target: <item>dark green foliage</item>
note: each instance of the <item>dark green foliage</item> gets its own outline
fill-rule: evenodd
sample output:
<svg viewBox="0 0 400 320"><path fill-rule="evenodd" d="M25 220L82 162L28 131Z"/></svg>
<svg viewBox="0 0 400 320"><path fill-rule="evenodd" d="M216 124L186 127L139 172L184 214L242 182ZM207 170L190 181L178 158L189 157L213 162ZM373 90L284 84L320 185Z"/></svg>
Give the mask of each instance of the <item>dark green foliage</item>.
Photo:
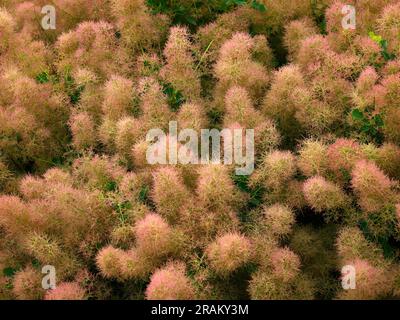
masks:
<svg viewBox="0 0 400 320"><path fill-rule="evenodd" d="M258 186L254 188L250 188L248 184L249 182L249 176L244 175L240 175L232 174L232 179L237 187L242 191L247 193L251 196L250 197L248 201L248 205L249 209L251 209L258 206L262 203L262 188L258 187Z"/></svg>
<svg viewBox="0 0 400 320"><path fill-rule="evenodd" d="M376 114L372 115L370 111L365 113L358 109L354 109L351 114L353 119L357 125L359 129L361 134L365 136L367 140L367 142L371 141L380 144L383 142L383 137L382 128L384 127L384 123L381 114Z"/></svg>
<svg viewBox="0 0 400 320"><path fill-rule="evenodd" d="M35 78L37 82L42 84L45 83L49 82L50 81L50 77L47 71L44 71L42 72L35 77L37 78Z"/></svg>
<svg viewBox="0 0 400 320"><path fill-rule="evenodd" d="M357 224L367 240L374 243L379 246L382 250L383 254L385 258L390 260L395 258L397 254L396 253L398 245L392 237L384 236L378 236L371 233L369 226L372 223L389 224L388 228L391 225L386 221L379 221L377 214L371 214L368 218L368 220L362 220ZM395 232L395 217L393 222L391 226L392 234Z"/></svg>
<svg viewBox="0 0 400 320"><path fill-rule="evenodd" d="M150 187L147 185L145 185L141 187L139 195L139 201L144 204L151 205L150 192Z"/></svg>
<svg viewBox="0 0 400 320"><path fill-rule="evenodd" d="M184 97L180 91L175 89L170 83L168 83L163 85L163 92L166 96L167 94L168 102L168 103L172 111L178 111L181 105L185 102L185 98Z"/></svg>
<svg viewBox="0 0 400 320"><path fill-rule="evenodd" d="M69 97L72 104L76 104L79 102L81 94L84 89L84 86L79 86L76 84L74 79L71 73L71 69L69 68L67 69L66 69L63 76L62 81L65 87L65 91L66 91Z"/></svg>
<svg viewBox="0 0 400 320"><path fill-rule="evenodd" d="M150 12L154 14L163 13L171 17L174 24L181 24L186 25L192 28L202 25L215 19L217 13L221 13L228 12L239 6L247 5L256 10L264 13L267 9L264 5L256 0L213 0L195 1L188 3L182 3L181 1L169 0L146 0L146 5L150 8Z"/></svg>
<svg viewBox="0 0 400 320"><path fill-rule="evenodd" d="M13 277L18 270L11 267L6 267L8 268L4 268L3 271L3 275L7 277Z"/></svg>
<svg viewBox="0 0 400 320"><path fill-rule="evenodd" d="M326 27L326 21L325 17L324 12L326 8L326 4L322 2L319 0L311 0L311 6L313 18L317 25L322 35L323 34L327 34Z"/></svg>
<svg viewBox="0 0 400 320"><path fill-rule="evenodd" d="M261 12L263 12L267 11L267 10L264 4L261 3L255 0L252 0L251 2L251 6L252 8Z"/></svg>

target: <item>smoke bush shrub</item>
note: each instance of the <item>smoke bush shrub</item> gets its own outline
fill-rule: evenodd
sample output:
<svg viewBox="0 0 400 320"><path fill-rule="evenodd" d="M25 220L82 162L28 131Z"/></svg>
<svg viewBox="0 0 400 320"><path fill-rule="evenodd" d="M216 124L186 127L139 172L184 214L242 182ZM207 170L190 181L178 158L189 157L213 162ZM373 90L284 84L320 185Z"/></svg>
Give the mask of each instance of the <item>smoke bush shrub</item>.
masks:
<svg viewBox="0 0 400 320"><path fill-rule="evenodd" d="M172 223L173 223L180 219L180 212L183 206L188 202L189 194L179 173L176 169L165 167L157 170L154 174L154 181L153 198L157 207L157 211Z"/></svg>
<svg viewBox="0 0 400 320"><path fill-rule="evenodd" d="M87 150L96 146L97 135L94 123L90 115L86 112L82 112L71 115L69 123L70 127L73 137L73 144L75 148L79 151Z"/></svg>
<svg viewBox="0 0 400 320"><path fill-rule="evenodd" d="M322 142L314 140L304 140L299 150L298 165L299 169L305 176L310 177L316 175L325 176L328 170L328 164L326 155L327 147Z"/></svg>
<svg viewBox="0 0 400 320"><path fill-rule="evenodd" d="M169 23L170 22L167 16L163 14L151 15L145 5L143 0L137 0L133 1L125 0L113 0L111 3L111 7L113 15L116 19L116 24L121 32L121 39L124 44L131 53L132 54L141 50L150 50L165 39Z"/></svg>
<svg viewBox="0 0 400 320"><path fill-rule="evenodd" d="M198 133L202 129L206 128L207 124L207 119L205 114L204 109L201 105L197 104L189 103L184 103L180 108L177 117L177 121L180 128L189 129L195 129Z"/></svg>
<svg viewBox="0 0 400 320"><path fill-rule="evenodd" d="M44 299L47 300L85 300L86 298L86 294L85 292L77 283L73 282L66 282L59 284L56 288L47 292Z"/></svg>
<svg viewBox="0 0 400 320"><path fill-rule="evenodd" d="M77 28L66 33L61 34L58 38L56 45L57 52L60 60L57 64L57 70L62 75L66 75L69 70L74 71L74 68L80 67L84 67L96 73L101 79L126 69L126 55L122 49L118 46L118 42L114 35L115 29L113 25L104 21L94 22L85 21L79 24ZM119 56L119 59L114 59L115 55Z"/></svg>
<svg viewBox="0 0 400 320"><path fill-rule="evenodd" d="M373 89L378 80L378 75L375 69L371 67L367 67L367 68L363 70L358 79L356 83L356 86L353 98L354 102L360 110L364 110L369 106L373 105L374 101L374 93Z"/></svg>
<svg viewBox="0 0 400 320"><path fill-rule="evenodd" d="M293 252L287 248L280 248L273 251L271 255L271 262L273 270L274 275L275 275L280 279L285 282L287 282L291 280L299 273L300 269L300 258Z"/></svg>
<svg viewBox="0 0 400 320"><path fill-rule="evenodd" d="M110 119L116 121L129 114L129 112L132 107L133 95L134 95L133 88L133 84L131 80L118 76L112 76L110 80L105 84L104 93L104 99L102 108L105 115Z"/></svg>
<svg viewBox="0 0 400 320"><path fill-rule="evenodd" d="M264 186L273 190L278 190L286 184L295 174L297 169L295 156L289 151L272 151L264 156L263 162L259 168L254 172L253 178L254 183L258 183Z"/></svg>
<svg viewBox="0 0 400 320"><path fill-rule="evenodd" d="M171 116L171 111L169 110L167 98L163 92L161 85L153 78L148 77L146 78L140 78L138 85L138 91L141 102L140 107L144 115L141 118L146 125L146 128L166 128Z"/></svg>
<svg viewBox="0 0 400 320"><path fill-rule="evenodd" d="M335 215L335 210L343 208L348 204L348 200L341 188L333 183L328 181L324 178L319 176L315 176L306 180L303 186L303 192L306 200L309 205L317 212L325 212L326 216Z"/></svg>
<svg viewBox="0 0 400 320"><path fill-rule="evenodd" d="M195 291L190 281L185 274L186 266L181 262L171 262L163 268L157 270L151 277L150 282L146 290L146 299L151 300L189 300L195 298Z"/></svg>
<svg viewBox="0 0 400 320"><path fill-rule="evenodd" d="M358 259L349 263L353 265L356 271L356 281L357 285L355 290L350 290L344 291L339 294L340 299L362 300L375 299L379 297L383 297L389 292L390 284L390 279L386 273L382 269L374 267L367 261Z"/></svg>
<svg viewBox="0 0 400 320"><path fill-rule="evenodd" d="M122 280L125 275L124 270L124 265L126 256L126 252L120 249L115 248L111 246L100 249L96 257L96 262L98 267L100 271L105 277L112 278L122 278Z"/></svg>
<svg viewBox="0 0 400 320"><path fill-rule="evenodd" d="M111 191L115 189L116 185L122 178L124 172L122 168L117 165L113 160L106 157L101 157L97 155L93 157L87 156L78 159L74 161L73 166L73 170L72 174L74 178L76 178L80 186L84 186L91 190L96 188L108 191Z"/></svg>
<svg viewBox="0 0 400 320"><path fill-rule="evenodd" d="M65 0L3 0L0 10L0 299L395 299L400 297L400 270L398 258L400 235L400 71L399 48L400 6L397 0L369 0L344 2L340 0L241 1ZM254 172L249 176L236 175L235 164L150 164L146 157L151 143L147 137L149 130L158 128L166 132L163 141L169 149L174 135L169 131L170 121L177 121L178 131L192 129L200 135L202 129L254 130ZM356 267L356 290L342 290L339 273L346 264ZM41 289L41 268L48 263L56 268L56 289ZM56 29L42 28L42 7L49 4L56 8ZM344 5L356 7L356 29L346 29L342 25ZM178 142L178 151L187 151L187 140Z"/></svg>
<svg viewBox="0 0 400 320"><path fill-rule="evenodd" d="M198 43L198 51L197 55L201 56L204 62L205 68L209 68L211 64L215 62L218 57L218 52L224 42L230 39L236 32L247 32L249 25L249 20L243 8L240 7L231 12L224 13L218 16L216 20L204 26L200 26L196 33L196 39Z"/></svg>
<svg viewBox="0 0 400 320"><path fill-rule="evenodd" d="M17 298L17 299L22 300L39 300L43 299L44 291L41 286L42 279L41 274L38 270L34 270L32 267L28 267L23 270L19 271L13 278L13 292Z"/></svg>
<svg viewBox="0 0 400 320"><path fill-rule="evenodd" d="M211 211L204 207L193 204L189 204L188 206L184 207L181 213L182 216L180 224L178 227L184 234L189 236L190 240L190 247L204 249L204 247L214 240L216 236L224 234L228 232L238 232L240 223L237 213L233 211Z"/></svg>
<svg viewBox="0 0 400 320"><path fill-rule="evenodd" d="M206 208L212 211L224 211L235 208L240 200L240 195L233 182L226 167L219 165L211 165L213 164L202 167L199 171L199 177L197 191L198 198L201 204Z"/></svg>
<svg viewBox="0 0 400 320"><path fill-rule="evenodd" d="M252 128L262 120L261 115L253 108L251 100L249 95L247 91L243 88L234 86L230 88L227 92L225 96L225 120L227 125L231 124L236 122L245 127Z"/></svg>
<svg viewBox="0 0 400 320"><path fill-rule="evenodd" d="M57 274L58 279L65 279L76 273L79 268L79 265L75 258L71 256L67 253L63 251L59 244L55 241L46 236L36 233L38 234L32 234L27 236L25 243L26 251L36 259L45 265L51 265L55 266L58 271Z"/></svg>
<svg viewBox="0 0 400 320"><path fill-rule="evenodd" d="M382 35L382 37L388 41L389 47L389 51L393 52L400 55L400 51L398 49L399 40L397 36L397 32L398 24L400 20L400 6L397 2L386 6L381 13L380 17L377 20L378 25L377 28Z"/></svg>
<svg viewBox="0 0 400 320"><path fill-rule="evenodd" d="M293 211L289 208L285 206L278 204L268 207L264 208L263 213L264 217L263 221L268 231L275 235L279 237L284 237L288 235L291 231L292 227L295 222L295 217Z"/></svg>
<svg viewBox="0 0 400 320"><path fill-rule="evenodd" d="M285 32L284 41L285 45L288 50L288 55L290 60L293 60L297 55L301 45L301 41L317 33L317 30L312 20L306 17L304 19L291 21L285 28Z"/></svg>
<svg viewBox="0 0 400 320"><path fill-rule="evenodd" d="M298 66L294 65L289 65L283 67L274 73L271 85L271 89L266 93L262 107L263 113L276 121L278 126L279 131L285 134L285 141L290 141L296 137L301 129L295 117L297 98L294 94L295 89L305 87L304 79Z"/></svg>
<svg viewBox="0 0 400 320"><path fill-rule="evenodd" d="M137 250L142 254L150 258L158 258L179 253L180 246L182 245L179 241L181 240L177 231L172 229L163 218L156 214L150 213L141 220L137 222L134 228L134 234L135 232Z"/></svg>
<svg viewBox="0 0 400 320"><path fill-rule="evenodd" d="M208 247L206 251L208 259L210 263L211 268L218 274L222 275L226 275L234 271L248 262L251 255L251 246L250 241L240 234L230 233L219 237L212 243Z"/></svg>
<svg viewBox="0 0 400 320"><path fill-rule="evenodd" d="M7 165L0 161L0 190L6 190L7 188L10 184L13 178L13 174L12 173L7 166Z"/></svg>
<svg viewBox="0 0 400 320"><path fill-rule="evenodd" d="M352 186L359 198L359 204L366 212L372 212L381 210L385 205L389 204L393 201L394 195L392 188L392 181L374 164L369 162L362 160L357 162L352 172Z"/></svg>
<svg viewBox="0 0 400 320"><path fill-rule="evenodd" d="M375 265L382 265L382 263L386 264L383 259L383 253L382 249L377 246L373 243L368 241L363 234L359 228L353 227L343 227L339 232L336 240L336 244L339 257L343 263L357 259L364 259L370 261Z"/></svg>
<svg viewBox="0 0 400 320"><path fill-rule="evenodd" d="M170 31L169 37L164 49L164 53L167 63L164 68L160 70L161 77L167 82L171 83L174 88L182 92L183 96L192 101L194 100L198 100L200 96L200 84L199 77L196 73L192 53L192 47L189 39L188 30L182 27L172 27Z"/></svg>
<svg viewBox="0 0 400 320"><path fill-rule="evenodd" d="M347 182L350 177L350 173L352 169L357 161L363 158L360 146L356 141L348 139L344 139L340 138L328 147L327 153L328 167L338 181L343 182L341 183Z"/></svg>
<svg viewBox="0 0 400 320"><path fill-rule="evenodd" d="M232 38L225 42L221 47L217 61L214 68L215 75L219 81L218 92L221 92L223 96L227 89L233 85L238 85L242 86L248 90L251 97L256 101L260 99L268 82L268 76L262 65L252 60L252 51L254 50L255 40L245 33L235 33Z"/></svg>
<svg viewBox="0 0 400 320"><path fill-rule="evenodd" d="M394 179L400 179L400 148L392 143L385 143L379 148L378 153L377 159L375 161L378 166L390 177Z"/></svg>
<svg viewBox="0 0 400 320"><path fill-rule="evenodd" d="M283 283L282 280L273 275L268 272L262 271L257 271L252 277L249 286L249 292L252 299L257 300L286 300L290 299L301 300L309 300L313 298L314 290L312 282L308 279L300 276L287 283Z"/></svg>
<svg viewBox="0 0 400 320"><path fill-rule="evenodd" d="M4 230L16 240L23 238L26 234L31 228L34 224L34 218L32 214L29 210L27 206L19 197L4 195L0 197L0 223Z"/></svg>
<svg viewBox="0 0 400 320"><path fill-rule="evenodd" d="M123 160L125 159L129 162L131 159L131 152L134 145L137 142L143 137L143 130L141 122L137 118L127 116L127 117L122 118L116 123L115 144L116 150Z"/></svg>

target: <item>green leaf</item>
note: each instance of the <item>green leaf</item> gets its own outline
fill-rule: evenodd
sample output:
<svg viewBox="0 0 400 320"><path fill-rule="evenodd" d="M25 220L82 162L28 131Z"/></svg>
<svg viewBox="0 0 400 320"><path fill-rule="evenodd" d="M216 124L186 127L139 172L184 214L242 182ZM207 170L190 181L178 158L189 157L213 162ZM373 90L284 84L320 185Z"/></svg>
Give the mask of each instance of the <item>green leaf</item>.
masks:
<svg viewBox="0 0 400 320"><path fill-rule="evenodd" d="M389 53L385 50L381 52L382 55L386 61L390 61L395 59L397 57L393 54L391 53Z"/></svg>
<svg viewBox="0 0 400 320"><path fill-rule="evenodd" d="M142 186L140 190L139 196L139 200L143 203L145 203L147 201L149 192L149 187L147 186Z"/></svg>
<svg viewBox="0 0 400 320"><path fill-rule="evenodd" d="M48 75L47 71L44 71L42 72L36 76L36 81L41 84L46 83L50 81L49 73Z"/></svg>
<svg viewBox="0 0 400 320"><path fill-rule="evenodd" d="M260 3L256 0L253 0L251 4L251 6L252 8L261 12L266 12L266 8L264 4Z"/></svg>
<svg viewBox="0 0 400 320"><path fill-rule="evenodd" d="M3 275L7 277L11 277L15 275L14 274L18 271L17 270L11 267L7 267L3 269Z"/></svg>
<svg viewBox="0 0 400 320"><path fill-rule="evenodd" d="M364 118L364 114L358 109L354 109L352 112L352 116L353 120L363 120Z"/></svg>
<svg viewBox="0 0 400 320"><path fill-rule="evenodd" d="M246 4L246 0L233 0L233 3L237 5L245 5Z"/></svg>
<svg viewBox="0 0 400 320"><path fill-rule="evenodd" d="M185 99L181 92L172 87L173 86L170 83L164 84L163 91L164 94L167 95L168 99L168 103L172 110L175 111L179 110L179 108L185 101Z"/></svg>
<svg viewBox="0 0 400 320"><path fill-rule="evenodd" d="M190 24L194 26L198 25L197 24L196 20L192 17L188 16L184 18L186 19L185 20Z"/></svg>
<svg viewBox="0 0 400 320"><path fill-rule="evenodd" d="M367 123L363 125L360 130L365 133L368 133L371 129L371 125L368 123Z"/></svg>
<svg viewBox="0 0 400 320"><path fill-rule="evenodd" d="M377 239L376 239L379 244L383 250L384 257L388 259L392 259L395 258L396 254L396 250L395 249L390 243L388 238L379 236Z"/></svg>
<svg viewBox="0 0 400 320"><path fill-rule="evenodd" d="M41 264L38 260L34 259L32 262L32 266L36 269L39 269L41 265Z"/></svg>
<svg viewBox="0 0 400 320"><path fill-rule="evenodd" d="M117 185L115 181L107 181L104 186L104 190L110 192L115 191L117 189Z"/></svg>
<svg viewBox="0 0 400 320"><path fill-rule="evenodd" d="M379 127L383 127L384 125L384 123L382 117L378 114L379 115L375 115L373 118L373 120L376 126Z"/></svg>
<svg viewBox="0 0 400 320"><path fill-rule="evenodd" d="M246 192L249 191L248 185L248 181L249 177L248 176L240 175L233 175L232 178L234 182L241 190Z"/></svg>

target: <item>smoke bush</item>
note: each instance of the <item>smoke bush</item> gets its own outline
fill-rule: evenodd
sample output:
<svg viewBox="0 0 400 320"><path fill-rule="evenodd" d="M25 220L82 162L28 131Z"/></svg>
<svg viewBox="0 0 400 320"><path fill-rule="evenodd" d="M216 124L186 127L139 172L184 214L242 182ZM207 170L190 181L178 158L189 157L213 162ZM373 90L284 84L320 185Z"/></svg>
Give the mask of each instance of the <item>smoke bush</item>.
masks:
<svg viewBox="0 0 400 320"><path fill-rule="evenodd" d="M400 46L400 6L397 0L312 0L202 1L104 0L2 0L0 12L0 299L9 299L305 299L399 299L400 270L398 256L400 235ZM151 164L147 156L153 143L148 134L152 128L166 132L159 140L169 150L175 135L170 129L176 121L179 133L190 128L201 137L202 129L226 132L254 129L254 163L245 163L255 170L249 176L236 174L239 163ZM356 290L342 290L339 273L344 265L356 268ZM56 267L56 288L46 291L41 288L41 270L46 264ZM181 154L189 150L189 137L176 145ZM343 12L347 5L356 7L356 26L352 27L351 11ZM56 17L41 12L45 5L54 5ZM46 29L45 22L55 22L55 29Z"/></svg>
<svg viewBox="0 0 400 320"><path fill-rule="evenodd" d="M71 131L73 136L73 142L74 146L78 151L82 151L96 146L97 135L93 121L89 114L86 111L81 113L77 113L72 115L69 122Z"/></svg>
<svg viewBox="0 0 400 320"><path fill-rule="evenodd" d="M28 267L23 270L19 271L13 278L13 292L17 298L17 299L22 300L41 300L44 295L44 291L41 286L42 277L40 272L30 267Z"/></svg>
<svg viewBox="0 0 400 320"><path fill-rule="evenodd" d="M151 15L145 6L143 0L136 0L132 1L126 0L113 0L111 3L111 7L113 15L116 19L116 23L121 32L121 38L125 46L130 50L134 52L147 49L151 49L165 39L168 28L169 20L167 16L163 14Z"/></svg>
<svg viewBox="0 0 400 320"><path fill-rule="evenodd" d="M344 182L348 179L351 171L357 161L363 158L360 146L356 141L350 139L346 139L340 138L328 147L327 153L328 167L339 181Z"/></svg>
<svg viewBox="0 0 400 320"><path fill-rule="evenodd" d="M282 280L266 271L257 271L252 277L249 286L249 292L253 300L286 300L290 299L301 300L309 300L313 298L314 294L314 288L311 280L304 277L298 277L287 283L283 283Z"/></svg>
<svg viewBox="0 0 400 320"><path fill-rule="evenodd" d="M141 220L137 222L134 228L134 231L136 239L136 246L139 251L146 256L155 258L167 256L179 252L180 244L177 232L171 228L163 218L156 214L150 213Z"/></svg>
<svg viewBox="0 0 400 320"><path fill-rule="evenodd" d="M235 33L230 40L226 41L222 46L219 53L219 57L215 65L214 71L216 76L219 80L220 90L224 92L233 85L238 85L242 86L248 90L252 98L256 99L260 99L268 81L268 76L262 65L252 60L251 54L254 48L255 40L245 33Z"/></svg>
<svg viewBox="0 0 400 320"><path fill-rule="evenodd" d="M271 88L266 94L262 107L263 113L276 121L278 125L278 129L285 134L286 139L291 139L298 134L299 129L299 125L295 117L297 98L294 94L295 88L303 88L305 85L304 79L298 66L294 65L288 65L274 72Z"/></svg>
<svg viewBox="0 0 400 320"><path fill-rule="evenodd" d="M317 176L310 178L304 183L303 188L303 192L308 203L316 212L320 212L329 211L345 207L348 201L346 196L340 187L320 176Z"/></svg>
<svg viewBox="0 0 400 320"><path fill-rule="evenodd" d="M56 288L47 292L44 298L46 300L85 300L86 298L86 293L77 283L73 282L66 282L59 284Z"/></svg>
<svg viewBox="0 0 400 320"><path fill-rule="evenodd" d="M259 183L263 185L268 188L275 189L279 189L293 177L297 169L295 156L289 151L274 151L265 155L263 161L261 165L254 173L253 179L254 183Z"/></svg>
<svg viewBox="0 0 400 320"><path fill-rule="evenodd" d="M164 53L167 63L164 68L160 71L162 78L166 81L171 83L175 89L181 91L184 96L190 100L198 100L200 96L200 82L198 74L196 74L192 53L192 47L189 39L188 30L182 27L171 27L168 40L164 49Z"/></svg>
<svg viewBox="0 0 400 320"><path fill-rule="evenodd" d="M390 283L389 278L382 269L373 266L367 261L358 259L348 263L355 267L356 273L356 288L352 290L343 291L339 296L340 299L362 300L375 299L388 293L390 287Z"/></svg>
<svg viewBox="0 0 400 320"><path fill-rule="evenodd" d="M180 212L183 206L188 202L189 194L177 169L165 167L157 170L154 174L154 181L153 198L157 207L157 211L172 223L173 223L180 219Z"/></svg>
<svg viewBox="0 0 400 320"><path fill-rule="evenodd" d="M274 275L275 275L280 279L285 282L287 282L291 280L299 273L300 269L300 258L293 252L287 248L280 248L273 251L271 255L271 262L273 270Z"/></svg>
<svg viewBox="0 0 400 320"><path fill-rule="evenodd" d="M285 28L285 34L284 41L285 45L289 52L289 57L292 61L297 55L301 45L301 41L313 35L317 32L316 28L313 22L308 18L303 18L305 19L291 21Z"/></svg>
<svg viewBox="0 0 400 320"><path fill-rule="evenodd" d="M87 68L95 72L99 77L103 78L114 74L126 68L125 55L122 49L120 49L114 35L115 29L113 25L104 21L94 22L85 21L79 24L74 30L61 34L58 38L56 45L57 52L60 59L57 65L58 72L63 75L69 70L74 71L74 68L81 67ZM119 56L119 59L114 59L114 55L109 54L110 51Z"/></svg>
<svg viewBox="0 0 400 320"><path fill-rule="evenodd" d="M236 198L239 194L235 187L226 167L219 165L210 164L203 167L199 170L199 177L197 191L198 198L201 204L206 208L212 211L225 211L229 208L236 208L238 199Z"/></svg>
<svg viewBox="0 0 400 320"><path fill-rule="evenodd" d="M387 176L373 163L362 160L357 162L352 172L352 186L358 196L360 206L368 212L380 211L385 205L390 204L393 200L394 195L391 189L393 184Z"/></svg>
<svg viewBox="0 0 400 320"><path fill-rule="evenodd" d="M218 237L213 243L211 243L206 250L208 259L210 263L211 268L217 273L222 275L226 275L234 271L248 262L251 254L251 246L250 241L243 236L239 234L231 233Z"/></svg>
<svg viewBox="0 0 400 320"><path fill-rule="evenodd" d="M110 119L115 121L120 119L124 116L128 115L131 108L132 108L133 93L133 84L131 80L118 76L112 76L109 81L105 84L104 93L104 99L102 108L105 115Z"/></svg>
<svg viewBox="0 0 400 320"><path fill-rule="evenodd" d="M263 213L264 217L263 220L266 226L268 231L275 235L279 237L284 237L290 234L292 228L295 222L295 217L293 211L289 208L285 206L278 204L268 207L264 208Z"/></svg>
<svg viewBox="0 0 400 320"><path fill-rule="evenodd" d="M300 170L305 176L310 177L316 175L324 176L327 172L328 168L327 158L326 157L327 147L322 142L314 140L304 140L299 151L298 166Z"/></svg>
<svg viewBox="0 0 400 320"><path fill-rule="evenodd" d="M157 270L151 277L150 282L146 290L146 299L151 300L189 300L195 298L195 291L190 281L185 274L185 265L181 262L171 262L163 268Z"/></svg>

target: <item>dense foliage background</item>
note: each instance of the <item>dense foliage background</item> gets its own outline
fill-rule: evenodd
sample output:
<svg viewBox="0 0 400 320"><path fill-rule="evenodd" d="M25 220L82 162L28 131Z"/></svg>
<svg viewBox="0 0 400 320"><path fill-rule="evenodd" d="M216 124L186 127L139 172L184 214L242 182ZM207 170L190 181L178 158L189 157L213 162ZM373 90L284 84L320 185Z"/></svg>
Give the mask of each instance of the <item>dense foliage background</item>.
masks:
<svg viewBox="0 0 400 320"><path fill-rule="evenodd" d="M151 0L0 0L0 235L0 299L375 299L400 297L400 2L396 0L248 0L159 1ZM251 176L236 176L232 165L149 165L146 160L146 133L153 128L167 129L170 120L176 120L180 128L255 128L256 169ZM345 264L356 268L356 290L343 290L339 273ZM51 265L56 267L57 289L42 290L42 266ZM47 4L56 7L56 29L43 30L41 9ZM356 7L356 29L342 28L342 7L350 4Z"/></svg>

